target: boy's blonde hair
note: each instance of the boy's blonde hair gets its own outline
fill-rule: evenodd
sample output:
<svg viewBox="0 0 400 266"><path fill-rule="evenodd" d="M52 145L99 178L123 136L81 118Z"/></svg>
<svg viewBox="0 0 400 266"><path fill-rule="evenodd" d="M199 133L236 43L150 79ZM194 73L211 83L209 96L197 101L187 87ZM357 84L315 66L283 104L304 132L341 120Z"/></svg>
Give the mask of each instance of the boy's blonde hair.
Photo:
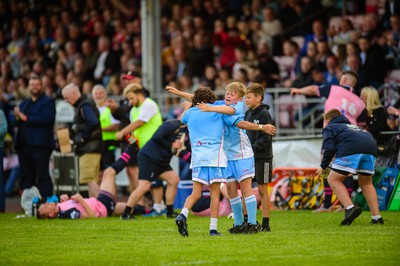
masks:
<svg viewBox="0 0 400 266"><path fill-rule="evenodd" d="M263 101L264 97L264 89L262 85L258 83L252 83L247 89L245 94L252 93L256 96L260 96L261 98L261 102Z"/></svg>
<svg viewBox="0 0 400 266"><path fill-rule="evenodd" d="M329 121L333 119L334 118L341 116L343 114L337 109L332 109L330 110L323 115L324 120Z"/></svg>
<svg viewBox="0 0 400 266"><path fill-rule="evenodd" d="M232 82L228 84L226 88L226 91L232 92L236 92L239 96L239 97L243 97L246 93L246 89L245 85L239 82Z"/></svg>
<svg viewBox="0 0 400 266"><path fill-rule="evenodd" d="M142 86L140 84L136 83L132 83L128 85L124 88L123 95L125 96L129 93L131 92L137 94L143 94L144 96L144 91Z"/></svg>
<svg viewBox="0 0 400 266"><path fill-rule="evenodd" d="M365 94L366 94L366 108L368 112L372 113L372 111L382 106L382 104L381 104L378 92L374 87L370 86L366 87L363 87L361 91L360 95Z"/></svg>

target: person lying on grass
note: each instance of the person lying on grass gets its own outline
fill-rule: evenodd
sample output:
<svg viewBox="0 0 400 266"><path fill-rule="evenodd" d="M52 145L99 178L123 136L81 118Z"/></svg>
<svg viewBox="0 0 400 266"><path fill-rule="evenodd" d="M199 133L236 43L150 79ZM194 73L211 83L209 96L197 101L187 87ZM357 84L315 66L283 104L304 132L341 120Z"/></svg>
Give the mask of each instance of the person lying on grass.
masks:
<svg viewBox="0 0 400 266"><path fill-rule="evenodd" d="M72 219L106 217L114 215L121 215L126 205L127 204L120 202L116 202L115 194L116 195L115 177L108 177L104 176L102 181L99 194L97 198L92 197L90 198L84 198L78 193L69 197L65 194L60 196L60 203L45 203L40 206L38 210L38 218L47 218L51 219L55 218L68 219Z"/></svg>

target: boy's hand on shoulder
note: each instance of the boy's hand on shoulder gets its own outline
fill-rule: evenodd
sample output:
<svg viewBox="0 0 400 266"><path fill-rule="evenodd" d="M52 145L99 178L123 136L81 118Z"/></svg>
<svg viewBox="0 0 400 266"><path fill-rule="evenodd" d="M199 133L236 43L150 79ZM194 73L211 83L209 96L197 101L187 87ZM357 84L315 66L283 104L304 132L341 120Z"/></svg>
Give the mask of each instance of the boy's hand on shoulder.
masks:
<svg viewBox="0 0 400 266"><path fill-rule="evenodd" d="M273 136L276 134L276 127L274 125L270 124L264 124L266 125L262 125L262 128L265 133Z"/></svg>
<svg viewBox="0 0 400 266"><path fill-rule="evenodd" d="M209 112L210 110L210 106L209 106L206 104L202 102L203 103L199 103L195 106L197 107L203 112Z"/></svg>

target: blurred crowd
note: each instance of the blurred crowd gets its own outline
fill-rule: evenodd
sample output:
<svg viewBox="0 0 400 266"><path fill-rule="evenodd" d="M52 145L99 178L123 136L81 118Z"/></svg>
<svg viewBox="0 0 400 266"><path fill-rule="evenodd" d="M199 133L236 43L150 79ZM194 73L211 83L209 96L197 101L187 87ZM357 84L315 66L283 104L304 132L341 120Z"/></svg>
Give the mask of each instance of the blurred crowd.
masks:
<svg viewBox="0 0 400 266"><path fill-rule="evenodd" d="M367 84L378 88L384 83L389 71L400 67L400 18L398 1L387 0L381 12L367 4L372 1L347 1L347 16L333 22L332 18L339 15L342 9L335 1L295 0L279 1L235 1L213 0L171 1L161 0L162 66L163 84L175 85L182 90L191 91L199 84L223 91L226 85L233 80L245 83L254 82L263 83L266 87L287 86L303 86L313 83L335 83L342 70L353 70L360 75L359 89ZM140 1L101 0L71 1L66 0L50 1L0 0L0 25L1 101L2 105L13 99L23 99L28 95L27 81L32 72L41 76L48 95L60 98L60 89L70 82L77 84L84 94L89 94L94 85L100 83L106 86L110 95L121 95L119 75L129 70L140 73L142 60L141 37ZM353 19L354 14L358 16L357 20Z"/></svg>

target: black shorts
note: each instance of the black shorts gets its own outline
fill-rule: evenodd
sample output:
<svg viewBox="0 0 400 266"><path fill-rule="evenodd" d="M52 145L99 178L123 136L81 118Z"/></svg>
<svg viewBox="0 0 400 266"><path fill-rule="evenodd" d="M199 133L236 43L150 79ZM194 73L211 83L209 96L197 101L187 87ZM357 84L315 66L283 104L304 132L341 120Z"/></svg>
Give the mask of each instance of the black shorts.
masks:
<svg viewBox="0 0 400 266"><path fill-rule="evenodd" d="M132 144L127 147L121 155L111 166L114 170L118 173L123 170L126 166L132 166L137 165L137 158L139 149L137 145L136 144Z"/></svg>
<svg viewBox="0 0 400 266"><path fill-rule="evenodd" d="M113 150L107 150L102 153L101 158L100 170L104 170L112 165L115 161L115 149Z"/></svg>
<svg viewBox="0 0 400 266"><path fill-rule="evenodd" d="M113 214L116 203L115 197L109 192L104 190L100 190L97 199L99 201L106 207L108 216L112 216Z"/></svg>
<svg viewBox="0 0 400 266"><path fill-rule="evenodd" d="M266 184L270 183L272 178L272 159L271 161L259 160L255 160L255 176L253 179L253 181L257 182L258 185Z"/></svg>
<svg viewBox="0 0 400 266"><path fill-rule="evenodd" d="M163 180L162 180L158 178L154 179L153 179L151 183L151 187L153 188L162 187L163 185Z"/></svg>
<svg viewBox="0 0 400 266"><path fill-rule="evenodd" d="M144 153L139 153L138 158L138 166L140 170L139 173L139 180L147 180L151 182L158 178L162 173L173 170L172 169L168 162L168 164L160 164L160 163L153 160L148 156L143 154Z"/></svg>

